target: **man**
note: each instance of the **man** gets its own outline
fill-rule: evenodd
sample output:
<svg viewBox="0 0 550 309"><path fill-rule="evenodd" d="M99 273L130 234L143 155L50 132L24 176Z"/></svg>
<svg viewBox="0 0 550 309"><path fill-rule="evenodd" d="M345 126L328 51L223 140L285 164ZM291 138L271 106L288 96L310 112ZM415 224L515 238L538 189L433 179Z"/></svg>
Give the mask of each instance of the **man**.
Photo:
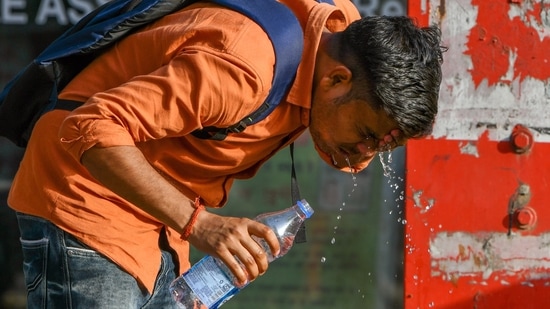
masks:
<svg viewBox="0 0 550 309"><path fill-rule="evenodd" d="M198 139L189 133L207 126L228 127L255 110L269 93L273 72L274 54L268 38L257 24L238 13L206 2L200 2L159 20L124 39L85 68L60 94L61 99L83 102L82 106L73 111L55 110L43 115L36 125L9 196L9 205L17 211L24 255L29 308L44 304L56 308L168 308L174 305L166 288L175 277L189 268L188 251L190 245L220 258L242 283L254 279L268 269L266 254L250 236L265 238L274 253L280 250L275 235L265 226L246 218L223 217L203 210L203 206L220 207L226 203L233 179L251 178L264 162L293 141L308 128L320 157L335 168L357 172L365 168L378 151L390 150L429 133L437 111L441 56L439 31L435 28L418 29L408 18L371 17L361 19L351 1L336 0L336 7L311 0L283 0L296 14L304 30L304 52L296 78L286 98L267 119L221 141ZM243 262L244 270L237 263L236 258Z"/></svg>

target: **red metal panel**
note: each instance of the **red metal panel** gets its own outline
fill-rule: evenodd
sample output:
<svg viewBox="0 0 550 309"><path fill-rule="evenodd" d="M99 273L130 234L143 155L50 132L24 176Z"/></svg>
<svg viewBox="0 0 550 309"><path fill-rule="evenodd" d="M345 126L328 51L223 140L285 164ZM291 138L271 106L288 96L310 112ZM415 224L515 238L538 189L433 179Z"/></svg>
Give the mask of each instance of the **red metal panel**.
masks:
<svg viewBox="0 0 550 309"><path fill-rule="evenodd" d="M474 308L483 309L505 308L540 309L550 305L550 233L550 201L548 176L543 174L550 172L550 161L546 158L550 148L548 144L536 144L529 154L520 155L512 153L508 142L492 142L483 137L475 142L435 139L413 143L407 150L407 222L405 240L405 308ZM520 229L517 218L513 218L513 226L509 236L509 207L520 184L530 185L531 198L527 206L535 211L536 218L532 228ZM463 152L464 147L477 147L478 156Z"/></svg>
<svg viewBox="0 0 550 309"><path fill-rule="evenodd" d="M550 308L550 154L549 80L550 76L550 40L549 5L541 1L501 0L490 1L482 0L409 0L409 14L418 17L423 24L437 23L442 27L444 45L449 47L444 66L440 111L432 139L410 142L407 148L405 263L405 309L441 308L450 309L474 308L478 309L511 308L531 309Z"/></svg>

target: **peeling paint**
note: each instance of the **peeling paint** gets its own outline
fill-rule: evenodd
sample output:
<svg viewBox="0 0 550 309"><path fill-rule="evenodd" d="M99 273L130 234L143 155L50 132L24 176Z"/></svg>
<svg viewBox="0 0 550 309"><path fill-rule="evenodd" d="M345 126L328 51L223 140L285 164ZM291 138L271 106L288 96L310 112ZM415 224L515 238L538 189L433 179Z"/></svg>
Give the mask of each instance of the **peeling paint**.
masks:
<svg viewBox="0 0 550 309"><path fill-rule="evenodd" d="M440 232L430 242L431 266L431 276L440 276L446 280L455 282L462 277L476 277L476 279L470 280L469 284L480 285L486 285L488 280L492 279L504 285L508 285L511 280L515 281L519 278L526 285L530 285L532 280L550 280L550 233L545 233L537 236L529 235L508 235L504 233L479 233L475 234L463 232Z"/></svg>
<svg viewBox="0 0 550 309"><path fill-rule="evenodd" d="M414 191L413 189L413 198L415 207L421 208L420 213L423 214L427 212L433 207L435 203L435 199L431 198L425 199L423 203L422 198L423 190Z"/></svg>
<svg viewBox="0 0 550 309"><path fill-rule="evenodd" d="M547 52L550 48L550 38L543 35L547 31L541 21L541 12L543 8L548 9L549 4L543 4L539 1L525 1L520 4L515 4L508 1L497 1L473 0L472 4L478 7L478 13L475 27L470 34L467 44L468 48L466 54L471 55L473 66L471 73L475 84L479 85L483 80L487 79L489 86L494 85L498 82L509 82L518 77L520 82L529 76L541 80L550 79L550 65ZM482 38L475 34L481 27L487 34Z"/></svg>
<svg viewBox="0 0 550 309"><path fill-rule="evenodd" d="M421 10L422 14L426 14L428 9L427 8L427 0L421 0Z"/></svg>
<svg viewBox="0 0 550 309"><path fill-rule="evenodd" d="M477 147L475 143L471 142L466 142L468 143L460 143L459 146L461 155L462 154L471 155L477 158L479 158L479 155Z"/></svg>
<svg viewBox="0 0 550 309"><path fill-rule="evenodd" d="M536 142L550 142L550 111L547 107L550 103L550 56L547 52L550 48L550 4L538 0L514 2L508 1L462 0L444 1L444 8L441 7L442 0L430 0L430 24L441 24L443 43L449 49L444 55L442 87L440 93L440 107L433 133L433 137L460 140L477 140L485 131L489 131L488 139L500 141L509 138L513 125L520 124L533 129L536 133L534 137ZM478 123L491 123L492 127L477 127ZM441 15L442 9L453 14Z"/></svg>

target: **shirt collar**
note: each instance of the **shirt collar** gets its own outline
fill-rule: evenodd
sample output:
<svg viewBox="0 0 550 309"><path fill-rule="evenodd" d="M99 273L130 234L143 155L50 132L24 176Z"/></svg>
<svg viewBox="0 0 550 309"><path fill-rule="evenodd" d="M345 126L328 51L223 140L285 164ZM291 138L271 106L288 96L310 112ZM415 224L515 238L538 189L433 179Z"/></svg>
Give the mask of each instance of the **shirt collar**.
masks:
<svg viewBox="0 0 550 309"><path fill-rule="evenodd" d="M342 12L334 6L325 3L313 6L311 10L305 27L304 40L304 50L302 56L302 60L298 68L296 77L294 82L287 97L287 102L304 108L302 118L303 125L309 126L309 110L311 106L312 94L312 86L317 52L322 33L325 28L332 32L343 31L349 23Z"/></svg>

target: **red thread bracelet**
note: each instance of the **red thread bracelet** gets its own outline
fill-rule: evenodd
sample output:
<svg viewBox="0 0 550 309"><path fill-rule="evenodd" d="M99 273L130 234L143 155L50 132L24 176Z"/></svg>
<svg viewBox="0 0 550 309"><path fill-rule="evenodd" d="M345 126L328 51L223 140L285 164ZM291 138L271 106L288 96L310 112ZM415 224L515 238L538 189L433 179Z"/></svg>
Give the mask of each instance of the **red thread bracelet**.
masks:
<svg viewBox="0 0 550 309"><path fill-rule="evenodd" d="M188 222L184 228L182 233L181 235L181 239L186 240L190 237L193 227L197 220L199 214L203 209L204 211L204 205L201 204L201 200L200 197L196 197L194 205L195 209L192 214L191 217Z"/></svg>

